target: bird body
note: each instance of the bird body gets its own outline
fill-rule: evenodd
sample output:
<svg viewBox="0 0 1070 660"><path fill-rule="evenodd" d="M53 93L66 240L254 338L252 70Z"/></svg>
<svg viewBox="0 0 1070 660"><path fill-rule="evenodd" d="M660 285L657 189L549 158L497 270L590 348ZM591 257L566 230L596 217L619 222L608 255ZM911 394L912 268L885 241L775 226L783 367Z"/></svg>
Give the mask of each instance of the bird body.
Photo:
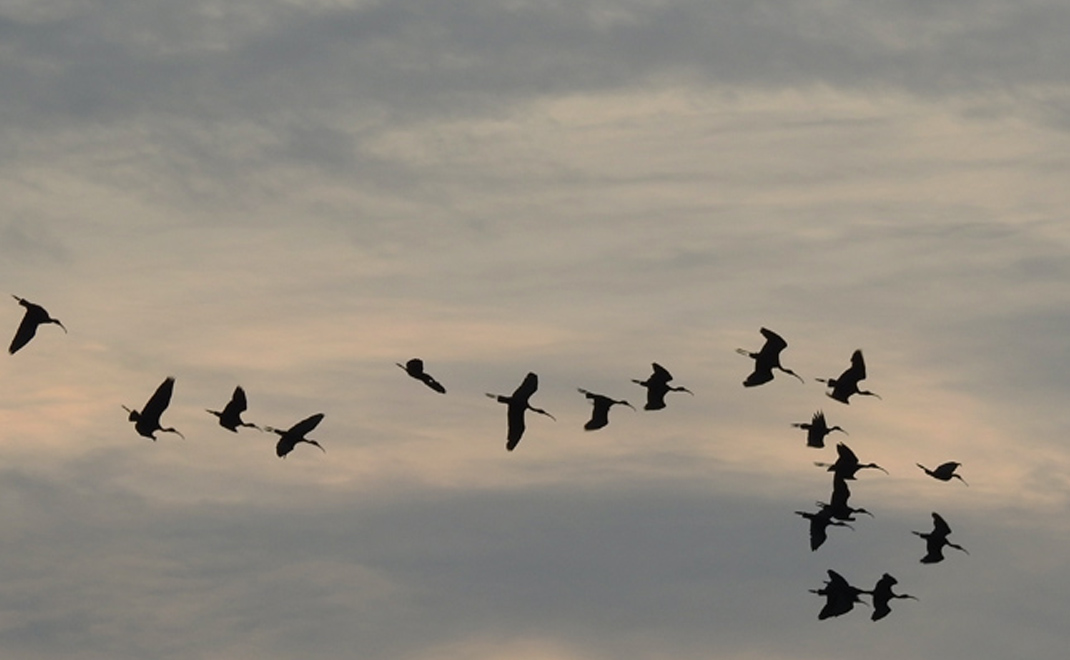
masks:
<svg viewBox="0 0 1070 660"><path fill-rule="evenodd" d="M411 377L422 382L431 389L439 393L443 394L447 391L443 385L424 370L424 363L422 359L418 358L412 358L403 365L400 362L395 364L404 370Z"/></svg>
<svg viewBox="0 0 1070 660"><path fill-rule="evenodd" d="M525 414L528 409L556 420L550 413L530 405L530 398L538 390L538 376L530 371L522 382L510 396L498 395L487 393L487 396L507 405L507 419L508 425L506 449L511 452L516 448L526 429Z"/></svg>
<svg viewBox="0 0 1070 660"><path fill-rule="evenodd" d="M828 539L827 530L829 526L839 526L854 529L851 525L846 522L834 520L832 516L832 509L827 506L821 506L816 513L798 511L794 512L809 521L810 547L812 551L816 550Z"/></svg>
<svg viewBox="0 0 1070 660"><path fill-rule="evenodd" d="M865 603L858 597L867 592L851 585L838 573L830 569L826 573L830 576L822 589L810 590L814 594L825 596L827 602L817 617L821 620L842 615L852 610L855 603Z"/></svg>
<svg viewBox="0 0 1070 660"><path fill-rule="evenodd" d="M951 547L969 554L968 550L947 540L952 530L943 517L936 512L932 512L934 527L931 532L925 533L914 531L912 533L926 540L926 554L920 561L927 564L940 562L944 560L943 547Z"/></svg>
<svg viewBox="0 0 1070 660"><path fill-rule="evenodd" d="M283 458L294 449L297 444L303 442L316 446L325 452L324 448L317 441L304 437L310 432L321 422L325 415L321 413L317 413L297 423L285 430L269 427L264 428L269 432L273 432L280 436L276 446L276 453L278 457Z"/></svg>
<svg viewBox="0 0 1070 660"><path fill-rule="evenodd" d="M167 377L150 398L141 411L133 410L124 406L122 407L129 412L128 420L134 423L138 434L149 439L156 440L155 434L157 431L174 433L184 438L180 432L173 428L166 428L161 426L161 416L169 405L173 393L174 377Z"/></svg>
<svg viewBox="0 0 1070 660"><path fill-rule="evenodd" d="M838 456L837 461L831 464L815 462L815 465L826 467L828 471L833 472L836 477L847 480L855 480L855 476L859 470L869 468L878 469L887 474L886 470L880 466L874 463L861 463L855 453L845 443L837 443L837 452Z"/></svg>
<svg viewBox="0 0 1070 660"><path fill-rule="evenodd" d="M829 509L831 517L837 520L846 521L855 521L854 514L859 513L865 514L871 516L874 514L863 508L857 508L851 507L848 503L851 494L848 486L846 480L835 474L833 480L833 490L830 501L827 505L823 503L819 503L819 505L825 506Z"/></svg>
<svg viewBox="0 0 1070 660"><path fill-rule="evenodd" d="M9 347L9 354L14 354L29 342L35 335L39 325L51 323L57 325L67 332L65 326L57 319L52 318L44 308L23 298L12 295L26 310Z"/></svg>
<svg viewBox="0 0 1070 660"><path fill-rule="evenodd" d="M873 601L874 609L871 619L875 621L882 619L891 612L890 603L892 599L912 599L917 600L917 597L907 594L895 594L892 587L899 582L888 573L884 573L870 593Z"/></svg>
<svg viewBox="0 0 1070 660"><path fill-rule="evenodd" d="M588 431L600 429L606 426L609 421L608 416L610 408L614 405L624 405L634 410L634 406L627 401L623 400L616 400L606 396L588 391L582 388L578 388L579 392L584 394L588 400L591 400L593 405L591 419L584 425L584 429Z"/></svg>
<svg viewBox="0 0 1070 660"><path fill-rule="evenodd" d="M755 360L755 366L753 371L742 384L746 387L751 387L767 383L774 378L773 370L777 369L793 376L804 382L802 378L793 371L782 366L780 362L780 354L787 346L787 342L778 334L762 326L759 330L766 340L759 352L750 352L741 348L736 352Z"/></svg>
<svg viewBox="0 0 1070 660"><path fill-rule="evenodd" d="M848 434L845 430L839 426L828 426L826 419L823 412L819 410L813 414L811 422L807 423L792 423L792 427L803 429L807 431L807 447L821 448L825 447L824 440L827 435L834 431L839 431Z"/></svg>
<svg viewBox="0 0 1070 660"><path fill-rule="evenodd" d="M645 410L659 410L666 407L665 397L669 391L682 391L693 395L693 392L682 386L678 387L670 386L669 383L673 378L672 374L666 369L657 363L652 363L653 372L644 382L633 378L633 382L647 388L647 401L644 407Z"/></svg>
<svg viewBox="0 0 1070 660"><path fill-rule="evenodd" d="M968 483L959 475L954 472L962 463L952 461L943 463L932 470L929 469L919 463L915 464L930 476L936 479L947 482L954 478L958 479L968 486Z"/></svg>
<svg viewBox="0 0 1070 660"><path fill-rule="evenodd" d="M237 386L234 391L230 400L222 411L207 410L207 412L218 417L220 426L236 433L239 427L249 427L261 430L257 425L250 423L244 422L241 417L242 413L247 409L247 398L244 390L241 386Z"/></svg>
<svg viewBox="0 0 1070 660"><path fill-rule="evenodd" d="M820 382L826 383L831 390L826 394L830 397L845 404L849 404L849 398L853 395L876 396L879 400L880 396L873 392L859 389L858 383L866 378L867 374L864 359L861 350L854 350L851 359L851 366L842 373L837 379L816 379Z"/></svg>

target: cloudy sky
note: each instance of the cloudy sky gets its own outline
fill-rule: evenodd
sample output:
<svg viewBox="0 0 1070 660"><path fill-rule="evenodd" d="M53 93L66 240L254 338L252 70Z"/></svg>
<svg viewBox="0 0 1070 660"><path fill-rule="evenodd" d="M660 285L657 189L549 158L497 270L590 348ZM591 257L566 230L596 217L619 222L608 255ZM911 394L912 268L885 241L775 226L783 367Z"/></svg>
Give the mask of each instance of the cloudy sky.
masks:
<svg viewBox="0 0 1070 660"><path fill-rule="evenodd" d="M0 290L42 304L70 330L49 326L0 368L0 646L4 658L490 660L728 660L1065 658L1070 526L1070 219L1070 7L1065 2L536 0L0 0ZM829 497L832 448L810 449L796 428L819 408L851 435L835 437L889 471L860 474L851 503L874 512L811 553L802 511ZM864 605L842 618L818 622L819 588L830 568L866 589L887 571L912 595L876 624ZM281 428L323 411L315 434L327 453L304 444L279 461L271 433L224 431L204 409L222 407L238 383L249 392L248 420ZM505 452L505 408L483 394L511 392L529 370L541 376L534 402L558 419L533 416L517 451ZM735 348L758 349L764 325L788 339L784 362L804 377L743 389L750 366ZM166 375L177 379L165 420L187 436L138 437L120 406L141 407ZM865 350L874 397L838 404L812 379L838 376L856 347ZM942 512L967 550L936 566L919 564L932 511ZM695 393L672 395L664 411L643 412L641 379L657 360ZM583 431L590 408L577 387L636 402L638 411L615 407L605 430ZM393 366L416 355L450 391L439 396ZM935 482L914 466L956 460L969 485ZM23 308L0 301L0 325L13 335Z"/></svg>

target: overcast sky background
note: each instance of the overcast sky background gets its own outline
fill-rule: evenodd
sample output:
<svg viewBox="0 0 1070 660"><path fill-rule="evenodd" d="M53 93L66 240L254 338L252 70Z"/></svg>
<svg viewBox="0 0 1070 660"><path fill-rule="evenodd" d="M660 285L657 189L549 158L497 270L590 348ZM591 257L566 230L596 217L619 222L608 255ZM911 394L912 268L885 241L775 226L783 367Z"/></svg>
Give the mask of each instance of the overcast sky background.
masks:
<svg viewBox="0 0 1070 660"><path fill-rule="evenodd" d="M43 304L71 333L49 326L0 368L0 650L5 658L112 658L472 660L1065 658L1070 565L1070 332L1070 69L1070 7L1065 2L613 1L436 0L324 1L2 0L0 17L0 290ZM812 462L835 458L790 427L820 408L851 435L837 438L890 472L860 474L851 503L874 511L812 553L800 511L829 496L832 480ZM818 588L830 567L865 589L888 571L919 601L895 601L891 616L874 624L869 607L820 623ZM204 410L223 406L237 383L249 392L248 420L284 428L317 411L327 415L314 434L327 453L302 444L285 461L274 457L274 435L223 430ZM505 409L483 393L510 393L529 370L541 376L534 402L558 418L533 417L517 451L505 452ZM787 337L784 363L806 377L743 389L750 364L733 349L760 347L762 325ZM177 379L165 421L187 436L138 437L120 406L140 407L166 375ZM864 349L876 398L837 404L813 378L838 376L856 347ZM656 360L696 394L671 395L667 410L643 412L641 379ZM941 511L970 555L952 552L942 565L920 565L932 511ZM577 386L633 401L641 410L614 409L607 429L583 432L589 409ZM416 355L450 391L440 397L393 366ZM913 465L957 460L969 485L933 481ZM13 335L23 308L0 301L0 325Z"/></svg>

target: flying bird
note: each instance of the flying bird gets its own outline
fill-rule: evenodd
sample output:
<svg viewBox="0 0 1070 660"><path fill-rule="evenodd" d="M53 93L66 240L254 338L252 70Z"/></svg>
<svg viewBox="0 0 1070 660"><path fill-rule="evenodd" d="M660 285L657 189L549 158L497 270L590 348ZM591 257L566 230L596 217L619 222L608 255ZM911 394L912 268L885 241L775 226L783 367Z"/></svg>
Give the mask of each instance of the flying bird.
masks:
<svg viewBox="0 0 1070 660"><path fill-rule="evenodd" d="M230 400L221 412L208 409L207 412L219 418L219 425L233 432L237 432L239 427L249 427L261 430L256 424L244 422L241 417L242 413L247 410L247 398L244 390L241 386L237 386L234 391Z"/></svg>
<svg viewBox="0 0 1070 660"><path fill-rule="evenodd" d="M927 564L940 562L944 560L943 550L944 546L954 548L962 551L968 555L968 551L961 546L950 542L947 538L951 534L951 529L943 517L936 512L932 512L934 528L931 532L925 533L915 531L911 532L925 540L927 553L920 561Z"/></svg>
<svg viewBox="0 0 1070 660"><path fill-rule="evenodd" d="M954 478L958 479L968 486L968 483L959 475L954 472L962 463L952 461L943 463L932 470L929 469L919 463L915 464L930 476L936 479L947 482Z"/></svg>
<svg viewBox="0 0 1070 660"><path fill-rule="evenodd" d="M815 379L826 384L832 390L826 394L832 398L845 404L849 404L849 398L853 395L874 396L880 399L879 395L873 392L859 389L858 383L866 378L866 368L861 350L854 350L851 359L851 366L842 373L837 379Z"/></svg>
<svg viewBox="0 0 1070 660"><path fill-rule="evenodd" d="M413 378L421 381L434 391L442 394L446 393L445 387L429 374L424 371L424 364L422 359L418 358L412 358L403 365L400 363L394 363L405 371L408 375Z"/></svg>
<svg viewBox="0 0 1070 660"><path fill-rule="evenodd" d="M324 413L317 413L295 424L286 430L270 427L264 427L266 431L273 432L280 436L276 446L276 453L278 457L282 458L292 451L298 443L304 442L319 447L325 454L325 449L317 441L304 437L310 432L324 419Z"/></svg>
<svg viewBox="0 0 1070 660"><path fill-rule="evenodd" d="M35 336L38 326L44 324L56 324L67 333L65 326L57 319L51 317L47 311L42 307L23 298L11 294L26 310L14 337L9 347L9 354L13 354L23 347Z"/></svg>
<svg viewBox="0 0 1070 660"><path fill-rule="evenodd" d="M669 391L680 391L690 393L693 397L693 392L684 387L673 387L668 384L673 378L670 372L657 363L652 363L653 372L644 382L633 378L632 382L647 388L647 401L644 407L645 410L659 410L666 407L665 397Z"/></svg>
<svg viewBox="0 0 1070 660"><path fill-rule="evenodd" d="M890 603L892 599L911 599L918 600L915 596L907 594L897 594L893 592L893 586L899 582L888 573L884 573L877 583L872 591L868 592L872 597L874 609L871 619L875 621L882 619L891 612Z"/></svg>
<svg viewBox="0 0 1070 660"><path fill-rule="evenodd" d="M525 419L525 412L529 410L547 416L557 421L552 415L544 410L531 406L529 400L538 388L538 378L536 374L529 372L520 385L510 396L498 395L487 393L486 396L494 399L501 403L507 404L507 412L508 428L506 449L511 452L517 446L526 428Z"/></svg>
<svg viewBox="0 0 1070 660"><path fill-rule="evenodd" d="M150 398L141 411L132 410L124 405L122 406L129 414L128 420L134 422L137 433L144 437L156 440L155 434L157 431L174 433L183 438L182 434L174 428L162 427L160 418L169 405L173 393L174 377L167 377Z"/></svg>
<svg viewBox="0 0 1070 660"><path fill-rule="evenodd" d="M839 526L854 529L849 523L832 519L832 509L827 506L822 506L816 513L800 511L794 512L798 515L809 521L810 548L813 552L820 547L828 538L827 532L828 526Z"/></svg>
<svg viewBox="0 0 1070 660"><path fill-rule="evenodd" d="M625 400L616 400L603 395L591 392L582 388L578 388L579 392L585 395L587 399L591 400L593 405L591 419L584 425L584 429L588 431L600 429L606 426L609 423L608 416L610 408L614 405L624 405L635 410L634 406Z"/></svg>
<svg viewBox="0 0 1070 660"><path fill-rule="evenodd" d="M803 429L807 431L807 447L821 448L825 447L824 440L827 435L834 431L839 431L848 434L845 430L839 426L828 426L826 419L823 412L819 410L813 414L811 422L807 423L791 423L792 427Z"/></svg>
<svg viewBox="0 0 1070 660"><path fill-rule="evenodd" d="M753 371L742 384L746 387L751 387L763 384L770 381L774 378L773 370L777 369L793 376L804 382L802 378L793 371L782 366L780 362L780 354L787 346L787 342L778 334L762 326L759 330L766 340L759 352L751 352L741 348L737 349L738 353L755 360L755 366Z"/></svg>
<svg viewBox="0 0 1070 660"><path fill-rule="evenodd" d="M833 480L833 490L832 495L828 504L818 502L818 506L823 506L829 509L831 517L837 520L846 521L855 521L853 514L858 513L868 515L873 518L873 514L864 508L857 508L851 507L848 503L851 494L848 486L846 480L835 474Z"/></svg>
<svg viewBox="0 0 1070 660"><path fill-rule="evenodd" d="M854 480L857 472L862 469L871 468L877 469L888 474L884 468L874 463L861 463L855 453L845 443L837 443L837 452L838 456L837 461L831 464L819 462L815 462L815 466L826 467L828 472L833 472L835 476L844 479Z"/></svg>
<svg viewBox="0 0 1070 660"><path fill-rule="evenodd" d="M826 597L826 602L818 616L819 620L824 620L828 618L842 615L852 610L855 603L865 603L858 597L867 592L851 585L838 573L830 569L827 571L829 578L821 589L811 589L810 592Z"/></svg>

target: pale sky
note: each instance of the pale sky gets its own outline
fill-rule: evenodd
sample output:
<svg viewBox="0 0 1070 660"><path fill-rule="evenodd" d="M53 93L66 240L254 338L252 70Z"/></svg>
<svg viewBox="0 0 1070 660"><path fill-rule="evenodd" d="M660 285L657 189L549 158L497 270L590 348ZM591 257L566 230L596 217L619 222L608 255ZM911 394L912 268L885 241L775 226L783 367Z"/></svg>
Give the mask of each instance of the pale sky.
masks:
<svg viewBox="0 0 1070 660"><path fill-rule="evenodd" d="M0 367L0 653L4 658L488 660L1065 659L1070 566L1070 219L1070 5L1064 2L616 1L435 0L323 1L0 0L0 324L12 337L24 311L7 293L44 305L70 332L49 325ZM812 463L834 460L837 439L890 473L864 472L852 486L852 504L873 511L811 553L803 511L830 497L831 477ZM898 600L886 620L871 622L869 606L820 622L818 589L831 568L867 590L887 571L918 601ZM326 416L307 444L278 460L272 433L224 431L204 409L220 409L239 383L249 393L248 421L284 428L318 411ZM533 402L558 420L532 415L517 451L505 452L505 408L483 394L509 394L530 370L541 377ZM788 339L783 363L805 377L742 388L763 325ZM187 436L138 437L120 406L141 407L167 375L177 380L165 421ZM836 403L814 379L838 376L857 347L865 352L874 397ZM665 411L642 411L642 380L656 360L695 394L671 394ZM943 514L966 549L933 566L920 564L933 510ZM590 408L577 387L632 401L639 410L613 408L608 428L584 432ZM849 431L818 451L793 427L820 409ZM417 355L449 391L438 395L393 366ZM936 482L914 466L953 460L969 484Z"/></svg>

